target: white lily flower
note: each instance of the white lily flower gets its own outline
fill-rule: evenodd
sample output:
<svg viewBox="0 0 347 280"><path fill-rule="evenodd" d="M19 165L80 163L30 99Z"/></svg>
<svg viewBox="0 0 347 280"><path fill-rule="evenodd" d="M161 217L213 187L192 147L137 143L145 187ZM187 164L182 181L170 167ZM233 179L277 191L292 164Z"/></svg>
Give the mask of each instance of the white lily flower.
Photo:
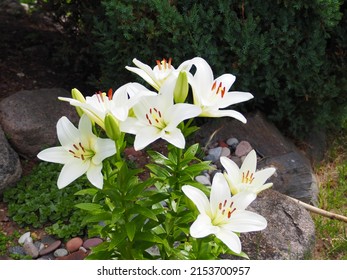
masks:
<svg viewBox="0 0 347 280"><path fill-rule="evenodd" d="M153 69L149 66L143 63L135 58L132 62L138 67L132 67L126 66L125 68L130 71L135 73L141 77L155 89L159 91L163 84L171 77L177 78L180 71L185 70L189 71L191 65L187 61L183 63L176 69L171 65L172 61L171 57L168 61L164 58L162 61L156 60L157 65Z"/></svg>
<svg viewBox="0 0 347 280"><path fill-rule="evenodd" d="M140 150L156 140L161 138L179 148L184 148L185 144L185 139L180 129L177 128L178 124L187 119L195 117L199 115L201 111L200 107L190 104L182 103L174 104L173 97L173 93L174 87L172 83L165 83L158 94L154 96L147 96L142 98L141 101L134 105L133 110L136 117L128 117L125 121L120 123L120 127L121 131L136 135L135 137L134 146L135 150Z"/></svg>
<svg viewBox="0 0 347 280"><path fill-rule="evenodd" d="M244 192L231 196L230 190L223 174L217 173L214 177L211 189L210 200L207 197L200 189L187 185L183 186L182 190L189 199L193 201L200 213L195 221L190 228L190 233L192 237L198 238L202 238L207 236L213 234L225 244L234 252L238 254L241 252L241 241L236 233L241 233L253 231L257 231L265 229L267 225L266 219L260 215L244 209L257 197L254 193Z"/></svg>
<svg viewBox="0 0 347 280"><path fill-rule="evenodd" d="M227 107L253 98L252 94L248 92L229 91L236 78L233 74L225 74L215 79L214 78L212 70L208 63L204 59L197 57L189 61L196 66L196 72L194 75L190 75L189 81L192 87L193 93L194 103L202 108L202 112L199 116L206 117L232 117L239 120L244 123L246 123L245 117L240 113L234 110L219 110Z"/></svg>
<svg viewBox="0 0 347 280"><path fill-rule="evenodd" d="M229 185L230 189L233 194L236 194L243 191L248 191L253 192L257 194L263 190L271 187L274 183L265 183L268 179L270 177L275 173L276 169L272 167L266 168L256 172L257 160L256 152L253 149L246 157L243 162L240 169L237 164L230 159L226 157L221 157L220 159L221 163L225 169L224 175Z"/></svg>
<svg viewBox="0 0 347 280"><path fill-rule="evenodd" d="M116 119L120 121L124 121L128 116L129 109L141 99L143 91L149 93L145 87L138 83L129 83L124 85L117 89L113 94L111 89L107 94L104 92L99 92L91 96L86 97L85 103L78 100L71 98L60 97L59 99L61 100L70 102L71 105L81 108L84 112L86 114L101 127L105 129L104 121L105 117L108 113L113 115Z"/></svg>
<svg viewBox="0 0 347 280"><path fill-rule="evenodd" d="M116 153L116 148L113 140L100 138L92 133L92 125L90 120L85 114L80 118L78 129L65 117L60 118L57 124L57 136L62 146L49 148L42 151L36 156L42 160L57 163L64 164L57 182L58 188L63 188L81 176L86 173L89 181L96 187L100 189L103 187L102 162L105 158L112 156Z"/></svg>

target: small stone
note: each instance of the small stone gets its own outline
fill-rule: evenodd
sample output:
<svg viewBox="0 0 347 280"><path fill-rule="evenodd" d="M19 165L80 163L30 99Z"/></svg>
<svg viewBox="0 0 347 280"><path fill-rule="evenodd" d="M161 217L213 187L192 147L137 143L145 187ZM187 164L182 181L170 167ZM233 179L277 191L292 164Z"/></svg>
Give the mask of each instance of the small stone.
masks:
<svg viewBox="0 0 347 280"><path fill-rule="evenodd" d="M41 256L48 254L54 251L58 248L60 247L61 243L61 241L59 240L57 240L51 244L47 247L40 251L39 254Z"/></svg>
<svg viewBox="0 0 347 280"><path fill-rule="evenodd" d="M25 256L26 254L23 247L21 246L12 246L14 247L10 247L8 251L9 251L10 254L20 255Z"/></svg>
<svg viewBox="0 0 347 280"><path fill-rule="evenodd" d="M27 238L25 242L24 243L23 248L26 254L30 256L34 259L38 257L39 256L39 252L38 248L34 245L31 238Z"/></svg>
<svg viewBox="0 0 347 280"><path fill-rule="evenodd" d="M66 249L70 252L74 252L78 250L82 245L83 244L83 240L79 237L77 237L70 239L66 244Z"/></svg>
<svg viewBox="0 0 347 280"><path fill-rule="evenodd" d="M66 256L68 255L68 251L66 249L62 248L61 248L59 249L58 249L54 251L54 256L57 257L61 257Z"/></svg>
<svg viewBox="0 0 347 280"><path fill-rule="evenodd" d="M218 161L221 155L222 151L222 147L218 147L214 148L208 150L208 155L212 156L211 157L212 162L214 162Z"/></svg>
<svg viewBox="0 0 347 280"><path fill-rule="evenodd" d="M36 241L35 240L34 244L39 251L43 250L45 247L45 246L42 242Z"/></svg>
<svg viewBox="0 0 347 280"><path fill-rule="evenodd" d="M91 249L89 248L94 247L98 245L104 241L100 238L94 237L96 238L91 238L84 241L83 246L86 249Z"/></svg>
<svg viewBox="0 0 347 280"><path fill-rule="evenodd" d="M231 152L229 148L227 147L222 147L221 155L219 156L225 156L226 157L230 156Z"/></svg>
<svg viewBox="0 0 347 280"><path fill-rule="evenodd" d="M56 260L83 260L88 254L81 250L77 250L79 251L76 251L66 256L58 257L57 256Z"/></svg>
<svg viewBox="0 0 347 280"><path fill-rule="evenodd" d="M89 252L88 251L87 249L82 246L78 249L84 252L85 253Z"/></svg>
<svg viewBox="0 0 347 280"><path fill-rule="evenodd" d="M226 142L234 151L239 143L238 139L233 137L234 138L229 138Z"/></svg>
<svg viewBox="0 0 347 280"><path fill-rule="evenodd" d="M25 233L21 236L20 237L18 241L19 244L23 245L28 238L30 238L30 232L27 232Z"/></svg>
<svg viewBox="0 0 347 280"><path fill-rule="evenodd" d="M249 142L247 141L241 141L237 146L235 151L235 155L241 158L241 157L245 156L253 149Z"/></svg>
<svg viewBox="0 0 347 280"><path fill-rule="evenodd" d="M203 175L199 175L195 177L195 180L200 183L204 185L209 186L211 185L211 181L210 180L207 176Z"/></svg>

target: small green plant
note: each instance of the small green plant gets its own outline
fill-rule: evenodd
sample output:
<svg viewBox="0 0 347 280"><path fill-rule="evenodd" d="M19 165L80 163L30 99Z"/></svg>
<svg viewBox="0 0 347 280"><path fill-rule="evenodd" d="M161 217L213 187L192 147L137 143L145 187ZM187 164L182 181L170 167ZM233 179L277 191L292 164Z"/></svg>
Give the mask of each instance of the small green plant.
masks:
<svg viewBox="0 0 347 280"><path fill-rule="evenodd" d="M20 235L16 230L13 234L9 235L6 234L2 232L0 232L0 256L8 255L7 254L8 247L15 244L15 240L17 240L17 239Z"/></svg>
<svg viewBox="0 0 347 280"><path fill-rule="evenodd" d="M83 218L83 214L81 210L75 208L74 204L84 202L90 198L86 197L76 196L73 194L89 184L84 177L75 181L71 187L63 190L59 190L56 183L61 167L61 166L48 163L40 163L32 172L29 176L25 176L16 186L5 191L4 196L4 202L8 203L9 214L12 220L16 222L21 226L31 226L35 228L45 227L48 233L56 235L60 238L67 238L71 236L83 234L84 228L80 226Z"/></svg>

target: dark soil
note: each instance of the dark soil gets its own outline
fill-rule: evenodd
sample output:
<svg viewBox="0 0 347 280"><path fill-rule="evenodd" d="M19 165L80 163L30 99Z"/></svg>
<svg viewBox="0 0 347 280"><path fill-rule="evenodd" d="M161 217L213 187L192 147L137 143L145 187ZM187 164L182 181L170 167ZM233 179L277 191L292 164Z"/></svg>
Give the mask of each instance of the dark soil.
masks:
<svg viewBox="0 0 347 280"><path fill-rule="evenodd" d="M28 15L16 16L5 14L0 14L0 32L1 36L0 43L0 100L13 93L23 90L29 90L39 88L44 88L59 87L68 90L75 87L88 94L92 93L96 90L85 82L85 73L77 73L67 62L63 62L61 54L66 36L60 31L45 17L38 15Z"/></svg>

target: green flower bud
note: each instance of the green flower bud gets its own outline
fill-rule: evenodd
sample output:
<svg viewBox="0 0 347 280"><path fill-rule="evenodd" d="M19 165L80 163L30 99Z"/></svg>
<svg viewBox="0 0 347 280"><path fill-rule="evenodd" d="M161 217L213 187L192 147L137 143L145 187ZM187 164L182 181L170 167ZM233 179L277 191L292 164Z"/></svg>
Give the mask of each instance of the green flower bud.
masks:
<svg viewBox="0 0 347 280"><path fill-rule="evenodd" d="M175 103L184 103L187 97L189 89L188 79L187 74L185 71L181 71L179 74L178 79L177 79L174 91L174 97Z"/></svg>
<svg viewBox="0 0 347 280"><path fill-rule="evenodd" d="M107 114L104 121L105 129L107 136L111 139L115 141L121 136L121 132L119 127L119 123L117 119L111 114Z"/></svg>
<svg viewBox="0 0 347 280"><path fill-rule="evenodd" d="M80 91L77 89L75 88L71 90L71 92L72 98L77 100L83 103L87 102L86 101L84 97ZM79 116L81 117L84 113L84 112L80 107L76 107L76 110Z"/></svg>

